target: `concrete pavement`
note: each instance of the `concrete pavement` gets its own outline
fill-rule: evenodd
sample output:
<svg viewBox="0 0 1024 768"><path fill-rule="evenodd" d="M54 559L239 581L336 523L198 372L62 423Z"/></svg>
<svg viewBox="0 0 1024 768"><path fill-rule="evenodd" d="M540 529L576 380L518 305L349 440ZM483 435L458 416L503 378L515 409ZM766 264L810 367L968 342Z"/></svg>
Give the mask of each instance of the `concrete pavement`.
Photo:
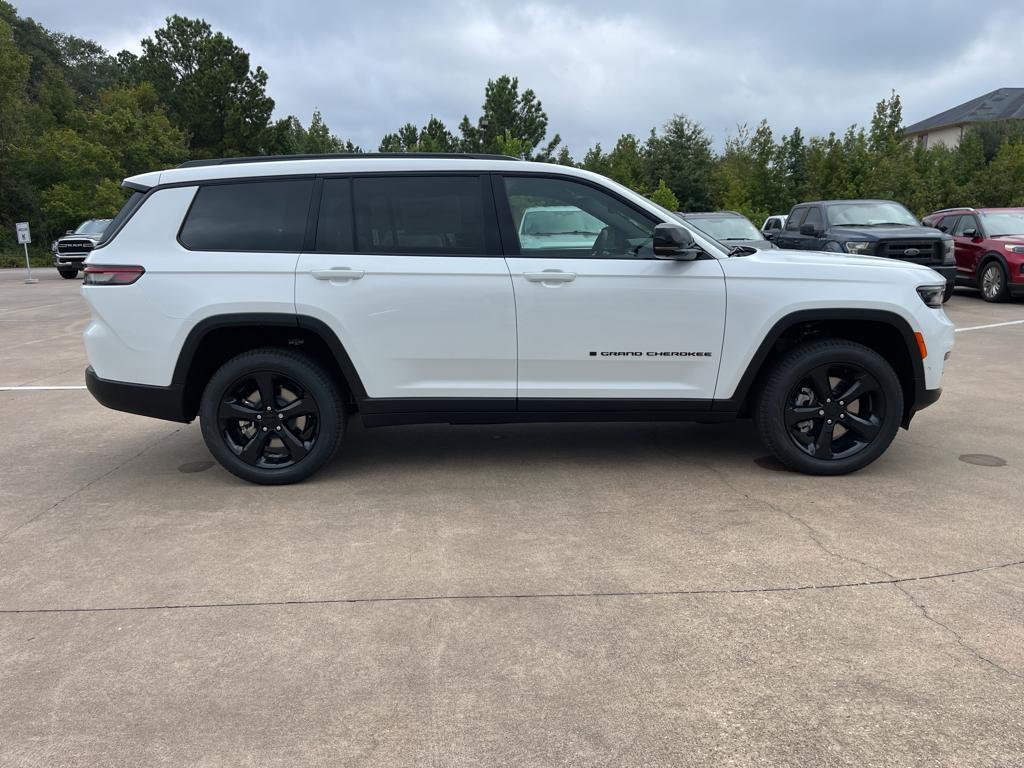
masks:
<svg viewBox="0 0 1024 768"><path fill-rule="evenodd" d="M0 765L19 765L1011 765L1024 762L1024 547L1020 382L1024 373L1024 324L960 332L939 403L920 414L880 461L854 476L822 480L776 470L749 425L589 424L353 429L336 462L309 482L281 489L249 486L210 463L198 429L107 411L82 390L0 391L9 420L0 494ZM0 386L79 385L85 363L80 334L88 313L74 283L42 270L40 285L24 287L17 272L0 272ZM1024 319L1024 303L993 306L959 291L947 311L961 328ZM964 463L961 454L992 454L1007 462L998 468Z"/></svg>

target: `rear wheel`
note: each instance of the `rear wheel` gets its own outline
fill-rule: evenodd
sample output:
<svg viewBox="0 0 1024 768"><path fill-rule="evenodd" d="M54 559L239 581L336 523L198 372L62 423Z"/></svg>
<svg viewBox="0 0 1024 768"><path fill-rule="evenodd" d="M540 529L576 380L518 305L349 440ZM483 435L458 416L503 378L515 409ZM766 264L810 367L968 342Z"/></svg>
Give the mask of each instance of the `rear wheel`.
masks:
<svg viewBox="0 0 1024 768"><path fill-rule="evenodd" d="M65 279L73 279L77 278L79 270L76 268L59 268L58 272L61 277Z"/></svg>
<svg viewBox="0 0 1024 768"><path fill-rule="evenodd" d="M984 265L979 278L979 288L984 299L990 302L1000 302L1005 300L1008 292L1006 274L1000 262L993 259Z"/></svg>
<svg viewBox="0 0 1024 768"><path fill-rule="evenodd" d="M784 465L807 474L836 475L859 470L877 459L891 443L900 425L903 409L903 393L898 377L885 359L871 349L853 342L835 339L812 342L792 349L779 360L761 391L757 406L756 420L762 441Z"/></svg>
<svg viewBox="0 0 1024 768"><path fill-rule="evenodd" d="M340 443L344 428L344 409L337 387L320 365L304 355L277 349L261 349L241 354L224 364L211 378L202 396L199 415L204 439L211 453L226 469L242 479L261 484L286 484L300 481L310 476L331 459Z"/></svg>

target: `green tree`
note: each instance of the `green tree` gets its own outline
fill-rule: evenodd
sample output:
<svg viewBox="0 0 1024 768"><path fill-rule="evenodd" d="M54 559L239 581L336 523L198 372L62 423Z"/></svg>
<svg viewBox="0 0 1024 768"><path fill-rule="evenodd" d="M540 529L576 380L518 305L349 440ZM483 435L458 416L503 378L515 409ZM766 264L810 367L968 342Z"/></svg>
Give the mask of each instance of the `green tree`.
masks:
<svg viewBox="0 0 1024 768"><path fill-rule="evenodd" d="M516 156L534 160L552 160L562 140L557 134L540 149L547 132L548 119L540 101L532 89L527 89L520 94L518 78L503 75L487 82L481 117L474 123L465 115L459 126L461 136L459 147L461 151L470 152L503 153L514 150L519 150Z"/></svg>
<svg viewBox="0 0 1024 768"><path fill-rule="evenodd" d="M139 77L153 84L173 123L187 132L192 153L199 157L259 154L274 103L266 93L267 74L260 66L250 70L249 54L221 32L214 32L207 21L174 15L167 18L166 25L142 41L143 54L139 60Z"/></svg>
<svg viewBox="0 0 1024 768"><path fill-rule="evenodd" d="M679 201L671 189L669 189L664 179L659 179L658 185L648 196L653 202L673 212L679 210Z"/></svg>
<svg viewBox="0 0 1024 768"><path fill-rule="evenodd" d="M653 130L645 145L645 185L652 189L662 177L678 199L682 210L688 211L707 210L713 207L711 180L713 161L711 141L701 125L682 115L675 115L665 126L660 135Z"/></svg>

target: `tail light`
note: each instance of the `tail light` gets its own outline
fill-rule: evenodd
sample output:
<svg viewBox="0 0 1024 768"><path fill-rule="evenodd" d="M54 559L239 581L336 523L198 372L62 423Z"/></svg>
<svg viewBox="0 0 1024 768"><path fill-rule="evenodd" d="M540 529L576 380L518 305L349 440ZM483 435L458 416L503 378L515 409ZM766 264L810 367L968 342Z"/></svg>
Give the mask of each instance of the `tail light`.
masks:
<svg viewBox="0 0 1024 768"><path fill-rule="evenodd" d="M142 266L108 265L87 265L84 271L84 285L130 285L138 281L145 271Z"/></svg>

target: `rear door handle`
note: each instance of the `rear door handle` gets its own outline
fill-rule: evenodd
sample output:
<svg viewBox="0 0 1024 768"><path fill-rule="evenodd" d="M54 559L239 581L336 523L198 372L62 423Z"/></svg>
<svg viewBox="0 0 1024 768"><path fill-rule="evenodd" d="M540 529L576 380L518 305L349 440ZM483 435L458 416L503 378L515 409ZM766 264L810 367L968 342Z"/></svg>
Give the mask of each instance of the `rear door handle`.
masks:
<svg viewBox="0 0 1024 768"><path fill-rule="evenodd" d="M548 283L564 283L573 281L576 277L575 273L558 270L546 270L541 272L524 272L523 275L525 279L531 282Z"/></svg>
<svg viewBox="0 0 1024 768"><path fill-rule="evenodd" d="M348 281L360 279L365 275L365 270L352 269L348 267L334 267L327 269L315 269L310 272L315 279L321 280L338 281Z"/></svg>

